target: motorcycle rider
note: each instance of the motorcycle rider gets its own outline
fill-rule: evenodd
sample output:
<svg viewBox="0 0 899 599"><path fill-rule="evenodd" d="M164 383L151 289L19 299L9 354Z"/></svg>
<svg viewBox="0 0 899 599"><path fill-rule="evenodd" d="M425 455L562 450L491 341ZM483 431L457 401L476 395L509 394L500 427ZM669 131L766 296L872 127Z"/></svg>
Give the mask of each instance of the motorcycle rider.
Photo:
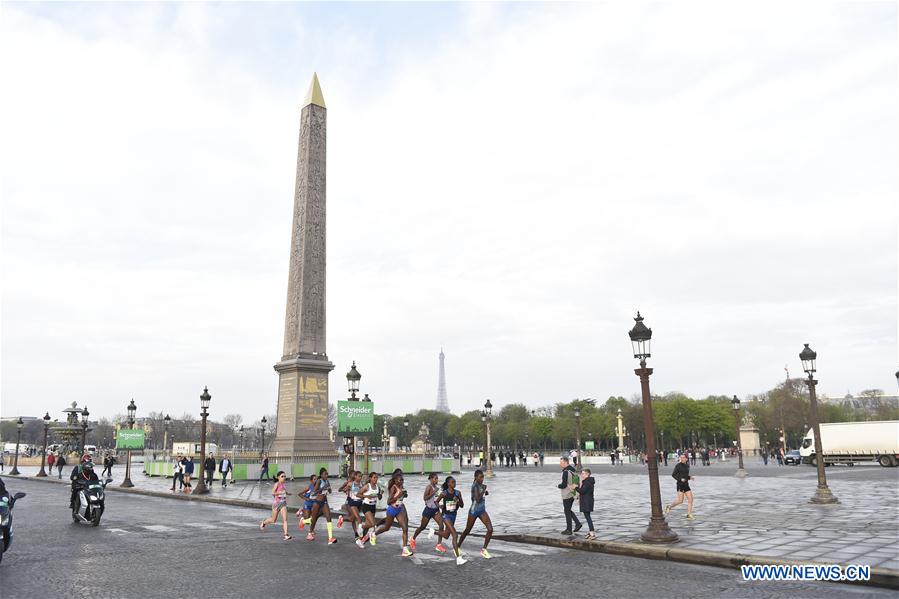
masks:
<svg viewBox="0 0 899 599"><path fill-rule="evenodd" d="M100 480L94 470L94 466L90 454L84 454L79 465L74 468L70 476L72 482L70 502L70 509L74 509L75 505L75 500L80 489L87 487L91 482Z"/></svg>

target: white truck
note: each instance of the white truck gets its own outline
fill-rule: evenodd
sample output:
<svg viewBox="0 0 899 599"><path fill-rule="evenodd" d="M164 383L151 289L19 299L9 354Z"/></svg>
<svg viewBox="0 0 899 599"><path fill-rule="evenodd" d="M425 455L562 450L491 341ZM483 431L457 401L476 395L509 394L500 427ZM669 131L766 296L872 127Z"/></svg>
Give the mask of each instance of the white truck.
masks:
<svg viewBox="0 0 899 599"><path fill-rule="evenodd" d="M201 444L198 442L173 442L172 453L174 455L192 455L196 456L200 455ZM217 444L206 442L206 452L216 454L218 450Z"/></svg>
<svg viewBox="0 0 899 599"><path fill-rule="evenodd" d="M899 421L872 421L864 422L820 423L822 448L825 465L844 463L852 465L856 462L867 461L875 461L884 467L894 467L899 465ZM810 429L804 437L800 450L803 463L817 465L817 459L815 453L814 430Z"/></svg>

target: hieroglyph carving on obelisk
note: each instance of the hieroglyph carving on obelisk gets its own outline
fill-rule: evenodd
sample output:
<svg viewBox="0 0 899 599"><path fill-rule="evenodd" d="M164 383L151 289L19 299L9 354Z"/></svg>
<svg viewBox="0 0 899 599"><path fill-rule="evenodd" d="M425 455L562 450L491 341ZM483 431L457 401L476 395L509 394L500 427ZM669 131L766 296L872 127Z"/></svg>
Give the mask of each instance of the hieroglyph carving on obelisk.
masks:
<svg viewBox="0 0 899 599"><path fill-rule="evenodd" d="M334 451L334 446L330 439L328 424L328 374L334 367L326 355L326 254L326 109L318 78L314 73L300 117L299 136L283 351L281 361L274 366L279 375L277 430L271 451L282 454L306 451Z"/></svg>

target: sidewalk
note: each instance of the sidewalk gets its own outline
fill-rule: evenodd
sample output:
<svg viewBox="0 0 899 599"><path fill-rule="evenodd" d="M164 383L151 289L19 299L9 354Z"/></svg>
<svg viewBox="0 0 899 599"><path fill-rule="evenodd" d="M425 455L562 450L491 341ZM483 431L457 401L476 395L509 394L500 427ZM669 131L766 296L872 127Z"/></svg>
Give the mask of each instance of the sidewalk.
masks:
<svg viewBox="0 0 899 599"><path fill-rule="evenodd" d="M594 520L598 541L583 541L584 527L576 540L558 534L565 527L558 488L559 472L499 469L495 478L486 480L490 492L486 504L498 538L684 561L704 559L696 563L737 566L734 556L751 556L758 563L780 560L861 564L879 568L899 582L899 503L896 498L899 469L865 467L828 469L828 484L841 503L824 507L808 503L817 483L814 468L782 469L775 478L752 474L760 470L750 467L750 477L741 480L720 472L703 476L703 469L694 469L695 521L685 520L686 505L678 506L667 519L681 540L664 548L648 545L639 540L650 516L648 484L645 468L637 466L612 472L609 468L597 473ZM217 501L262 508L270 506L271 484L245 481L224 489L215 483L207 497ZM417 522L425 480L423 476L406 476L410 523ZM151 478L138 471L132 477L136 490L171 496L171 479ZM674 499L674 482L664 470L660 475L663 504ZM472 472L464 472L456 477L466 501ZM300 505L296 494L306 483L295 480L287 485L293 495L289 505ZM125 469L116 467L114 487L120 482ZM36 468L21 469L23 475L34 475ZM343 501L335 496L331 503L335 508ZM14 489L14 476L3 478Z"/></svg>

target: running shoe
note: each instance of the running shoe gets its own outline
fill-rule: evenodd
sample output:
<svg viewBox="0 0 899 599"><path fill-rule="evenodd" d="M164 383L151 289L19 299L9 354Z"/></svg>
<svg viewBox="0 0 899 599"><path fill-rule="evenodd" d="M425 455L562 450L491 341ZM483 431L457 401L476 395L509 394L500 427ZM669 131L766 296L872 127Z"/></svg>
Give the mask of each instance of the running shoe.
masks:
<svg viewBox="0 0 899 599"><path fill-rule="evenodd" d="M283 540L287 541L292 539L292 536L288 534L289 535L284 535Z"/></svg>
<svg viewBox="0 0 899 599"><path fill-rule="evenodd" d="M409 547L414 551L415 551L417 547L416 540L413 538L412 537L409 541Z"/></svg>
<svg viewBox="0 0 899 599"><path fill-rule="evenodd" d="M330 537L327 542L328 545L332 545L337 543L337 539L333 537Z"/></svg>
<svg viewBox="0 0 899 599"><path fill-rule="evenodd" d="M342 527L344 520L344 516L342 515L340 515L337 521L337 527L340 528Z"/></svg>
<svg viewBox="0 0 899 599"><path fill-rule="evenodd" d="M355 540L355 544L361 549L363 549L365 545L364 546L364 541L361 539L358 538Z"/></svg>
<svg viewBox="0 0 899 599"><path fill-rule="evenodd" d="M490 553L488 552L486 548L482 548L480 552L480 555L485 559L491 559L492 557Z"/></svg>
<svg viewBox="0 0 899 599"><path fill-rule="evenodd" d="M689 520L695 520L695 516L692 514L687 514L686 518Z"/></svg>
<svg viewBox="0 0 899 599"><path fill-rule="evenodd" d="M434 533L434 529L430 527L428 527L428 538L430 541L433 537Z"/></svg>
<svg viewBox="0 0 899 599"><path fill-rule="evenodd" d="M260 531L262 531L264 530L266 525L265 522L266 521L261 521L260 524Z"/></svg>
<svg viewBox="0 0 899 599"><path fill-rule="evenodd" d="M305 519L300 516L299 519L299 529L302 530L305 528Z"/></svg>
<svg viewBox="0 0 899 599"><path fill-rule="evenodd" d="M462 565L468 562L466 561L468 560L464 559L461 555L456 558L456 564L461 566Z"/></svg>
<svg viewBox="0 0 899 599"><path fill-rule="evenodd" d="M408 546L404 546L401 555L404 557L409 557L413 555L413 554L412 550L411 552Z"/></svg>
<svg viewBox="0 0 899 599"><path fill-rule="evenodd" d="M670 505L666 505L664 510L664 514L667 515L669 514L671 510L671 506Z"/></svg>
<svg viewBox="0 0 899 599"><path fill-rule="evenodd" d="M377 542L377 537L375 532L372 532L370 536L370 544L373 546L375 546Z"/></svg>
<svg viewBox="0 0 899 599"><path fill-rule="evenodd" d="M447 549L445 546L440 543L439 543L435 546L435 550L441 553L446 553Z"/></svg>
<svg viewBox="0 0 899 599"><path fill-rule="evenodd" d="M312 541L315 540L315 535L313 532L309 532L306 536L306 540L308 541Z"/></svg>

